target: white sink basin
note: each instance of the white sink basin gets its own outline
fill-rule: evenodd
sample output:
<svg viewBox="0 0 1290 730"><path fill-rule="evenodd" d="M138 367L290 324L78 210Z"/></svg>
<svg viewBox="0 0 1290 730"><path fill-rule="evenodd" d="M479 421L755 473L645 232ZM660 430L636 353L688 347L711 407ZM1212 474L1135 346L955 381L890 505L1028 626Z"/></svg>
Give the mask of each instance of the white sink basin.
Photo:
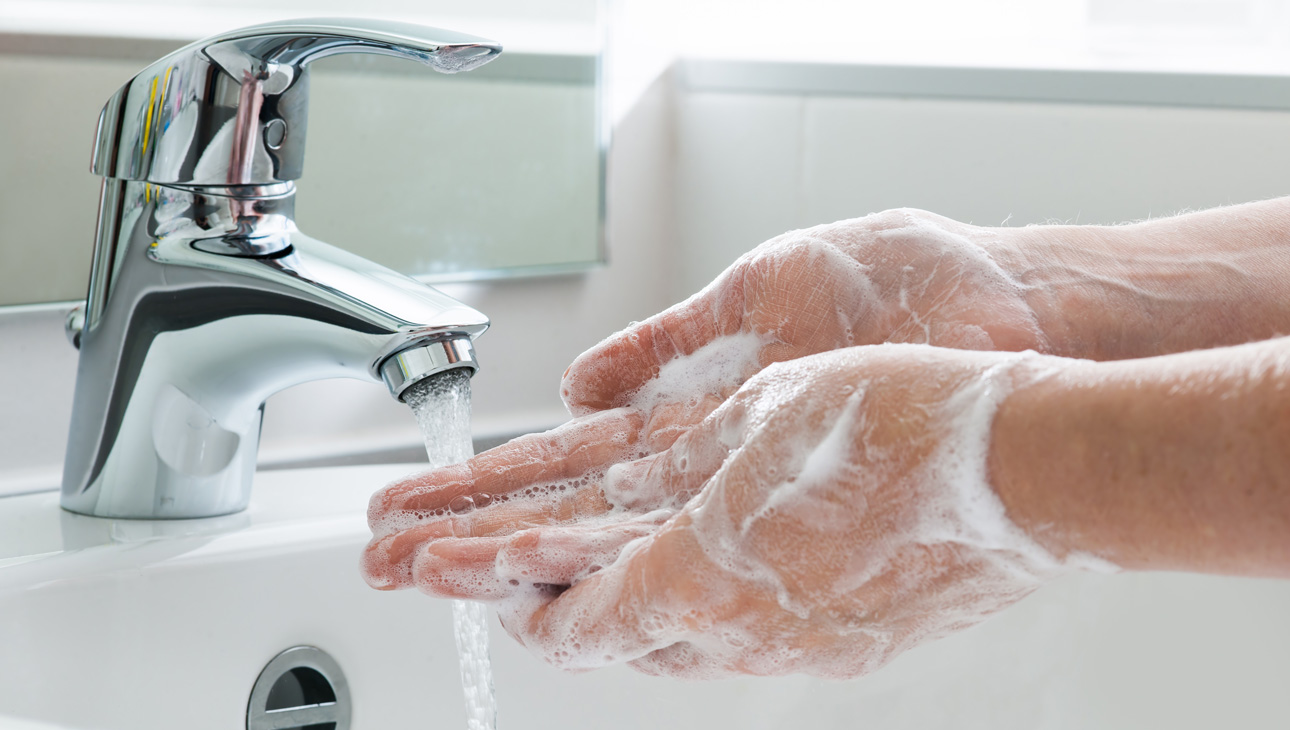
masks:
<svg viewBox="0 0 1290 730"><path fill-rule="evenodd" d="M373 489L417 468L416 464L260 473L248 512L211 520L152 522L102 520L61 512L55 492L0 498L0 717L84 729L243 728L251 686L264 665L283 649L304 644L322 648L338 661L350 684L355 730L465 727L448 604L410 592L382 593L366 588L357 571L358 553L369 537L362 514ZM1156 575L1073 578L1049 588L979 628L912 652L870 678L844 683L795 678L693 684L641 676L623 668L565 676L537 662L495 627L493 651L501 728L687 728L914 727L1065 728L1269 726L1290 718L1290 583Z"/></svg>

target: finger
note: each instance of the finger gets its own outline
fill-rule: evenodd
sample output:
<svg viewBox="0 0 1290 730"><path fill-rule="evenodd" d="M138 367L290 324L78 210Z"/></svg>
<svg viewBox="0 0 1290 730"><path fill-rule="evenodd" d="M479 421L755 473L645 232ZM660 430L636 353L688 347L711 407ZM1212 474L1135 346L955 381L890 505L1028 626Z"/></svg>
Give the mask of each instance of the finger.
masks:
<svg viewBox="0 0 1290 730"><path fill-rule="evenodd" d="M620 508L634 510L678 507L699 491L723 464L731 451L721 438L722 426L729 415L737 410L738 405L733 403L721 411L711 415L678 438L668 450L630 462L614 465L607 471L603 480L603 492L608 502Z"/></svg>
<svg viewBox="0 0 1290 730"><path fill-rule="evenodd" d="M361 560L361 572L368 585L379 590L395 590L412 587L412 560L416 551L428 541L453 536L453 528L450 519L423 524L388 535L373 538L365 548Z"/></svg>
<svg viewBox="0 0 1290 730"><path fill-rule="evenodd" d="M650 453L658 453L672 446L676 440L700 423L727 399L730 393L723 392L692 395L684 401L667 402L656 405L650 410L644 429L644 439Z"/></svg>
<svg viewBox="0 0 1290 730"><path fill-rule="evenodd" d="M516 496L507 501L455 517L453 523L458 537L475 537L508 535L521 530L541 526L575 522L604 515L612 509L598 483L571 490L560 490Z"/></svg>
<svg viewBox="0 0 1290 730"><path fill-rule="evenodd" d="M416 554L411 565L412 584L422 592L437 597L478 600L497 600L512 594L519 587L519 581L509 581L500 577L494 567L497 556L509 540L504 537L485 538L445 538L425 544Z"/></svg>
<svg viewBox="0 0 1290 730"><path fill-rule="evenodd" d="M653 534L672 513L661 511L641 517L604 525L581 525L532 529L515 533L496 556L495 567L499 579L523 583L538 583L568 586L580 582L601 569L614 564L625 547L632 542Z"/></svg>
<svg viewBox="0 0 1290 730"><path fill-rule="evenodd" d="M397 523L447 510L454 501L483 493L495 498L533 487L574 483L614 463L635 457L639 451L639 436L643 421L640 415L627 410L618 410L571 421L551 431L522 437L476 456L464 463L431 471L391 484L371 497L368 513L369 526L378 534L390 530L386 523Z"/></svg>
<svg viewBox="0 0 1290 730"><path fill-rule="evenodd" d="M668 608L677 592L688 593L696 589L692 565L701 561L677 560L679 546L673 537L675 530L665 529L640 544L611 567L596 573L549 601L532 604L517 603L527 615L508 616L508 620L527 648L555 667L574 670L589 669L636 659L683 639L686 628Z"/></svg>
<svg viewBox="0 0 1290 730"><path fill-rule="evenodd" d="M721 336L739 332L743 325L743 264L737 262L700 293L648 319L611 336L578 357L565 373L562 384L562 396L571 413L578 415L626 405L629 397L658 374L663 365L680 355L689 355Z"/></svg>
<svg viewBox="0 0 1290 730"><path fill-rule="evenodd" d="M365 549L362 566L365 579L374 588L390 590L409 587L414 584L413 559L426 543L447 538L482 537L501 537L532 527L570 522L603 515L611 509L598 484L567 492L556 491L543 495L497 503L465 514L426 518L374 538Z"/></svg>

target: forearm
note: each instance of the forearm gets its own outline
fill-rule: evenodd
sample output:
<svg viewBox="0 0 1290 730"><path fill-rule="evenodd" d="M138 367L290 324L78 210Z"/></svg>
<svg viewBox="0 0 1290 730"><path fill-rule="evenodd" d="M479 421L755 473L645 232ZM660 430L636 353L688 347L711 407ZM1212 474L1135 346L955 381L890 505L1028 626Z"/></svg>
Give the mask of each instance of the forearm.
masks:
<svg viewBox="0 0 1290 730"><path fill-rule="evenodd" d="M1023 287L1055 354L1099 360L1143 357L1250 342L1290 333L1290 197L1121 226L1042 226L996 230L998 243L990 253Z"/></svg>
<svg viewBox="0 0 1290 730"><path fill-rule="evenodd" d="M1073 550L1097 555L1127 569L1170 570L1290 577L1290 337L1248 345L1148 359L1108 363L1074 363L1059 375L1019 387L1000 406L993 425L989 462L990 478L1012 520L1059 556Z"/></svg>

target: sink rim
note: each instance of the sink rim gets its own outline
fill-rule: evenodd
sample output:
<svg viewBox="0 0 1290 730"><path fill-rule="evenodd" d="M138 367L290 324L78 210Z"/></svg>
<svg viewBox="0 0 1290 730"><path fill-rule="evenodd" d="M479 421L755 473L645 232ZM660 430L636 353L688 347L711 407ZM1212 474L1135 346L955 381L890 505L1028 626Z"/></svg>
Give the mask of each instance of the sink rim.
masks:
<svg viewBox="0 0 1290 730"><path fill-rule="evenodd" d="M93 565L100 570L165 562L176 563L220 552L256 550L271 544L303 545L321 540L352 539L356 532L366 533L366 508L371 494L387 483L428 468L426 464L402 463L262 471L255 474L250 506L243 512L218 517L178 520L136 520L93 517L67 512L60 507L58 491L46 491L0 497L0 593L23 588L25 582L47 571L67 577ZM88 563L78 570L71 563Z"/></svg>

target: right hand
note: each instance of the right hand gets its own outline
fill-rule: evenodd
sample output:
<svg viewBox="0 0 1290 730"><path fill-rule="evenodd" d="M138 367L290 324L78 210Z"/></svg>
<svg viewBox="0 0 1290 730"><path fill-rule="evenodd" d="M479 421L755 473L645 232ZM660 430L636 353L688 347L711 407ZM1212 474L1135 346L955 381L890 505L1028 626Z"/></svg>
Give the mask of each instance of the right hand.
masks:
<svg viewBox="0 0 1290 730"><path fill-rule="evenodd" d="M887 342L918 343L972 350L1048 350L1048 344L1018 285L993 261L984 246L1001 245L999 233L916 210L895 210L780 235L747 253L697 295L598 344L578 358L565 373L561 393L575 419L553 432L524 437L469 461L392 484L373 497L368 516L377 536L369 550L367 580L379 588L412 586L412 560L425 542L452 534L451 521L425 519L446 512L453 499L479 493L506 494L535 483L566 480L576 485L544 520L560 521L573 512L583 516L608 510L600 481L611 466L665 451L767 365L841 348ZM754 346L716 353L717 367L710 348L741 335ZM508 520L501 504L484 519Z"/></svg>

